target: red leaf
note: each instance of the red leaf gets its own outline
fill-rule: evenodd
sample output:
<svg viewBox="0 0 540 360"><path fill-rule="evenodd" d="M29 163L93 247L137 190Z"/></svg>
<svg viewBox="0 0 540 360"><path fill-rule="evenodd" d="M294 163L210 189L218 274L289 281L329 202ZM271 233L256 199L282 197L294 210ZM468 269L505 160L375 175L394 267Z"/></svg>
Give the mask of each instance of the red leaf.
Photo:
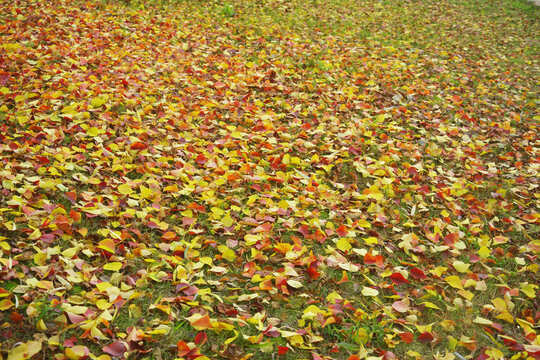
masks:
<svg viewBox="0 0 540 360"><path fill-rule="evenodd" d="M312 237L320 243L324 243L327 237L325 233L319 229L318 229L313 233Z"/></svg>
<svg viewBox="0 0 540 360"><path fill-rule="evenodd" d="M143 150L148 148L149 147L145 144L141 142L134 142L130 147L131 150Z"/></svg>
<svg viewBox="0 0 540 360"><path fill-rule="evenodd" d="M122 358L124 357L124 353L129 350L128 349L124 342L116 342L102 348L104 352L113 356Z"/></svg>
<svg viewBox="0 0 540 360"><path fill-rule="evenodd" d="M306 225L302 225L298 230L302 235L307 236L309 233L309 227Z"/></svg>
<svg viewBox="0 0 540 360"><path fill-rule="evenodd" d="M203 164L205 164L208 160L203 154L199 154L196 158L196 162L202 165Z"/></svg>
<svg viewBox="0 0 540 360"><path fill-rule="evenodd" d="M191 350L187 344L181 340L176 343L176 346L178 350L177 354L178 356L179 357L183 357L187 355Z"/></svg>
<svg viewBox="0 0 540 360"><path fill-rule="evenodd" d="M40 163L40 164L45 165L50 163L50 160L46 157L42 156L38 156L36 157L37 159Z"/></svg>
<svg viewBox="0 0 540 360"><path fill-rule="evenodd" d="M10 320L15 324L16 324L20 323L23 319L24 317L22 315L15 311L13 311L10 315Z"/></svg>
<svg viewBox="0 0 540 360"><path fill-rule="evenodd" d="M400 285L405 284L410 282L406 279L404 277L401 273L397 273L397 272L390 275L390 279L397 285Z"/></svg>
<svg viewBox="0 0 540 360"><path fill-rule="evenodd" d="M336 233L341 236L343 237L346 236L348 232L346 227L344 226L346 225L341 225L337 230L336 228Z"/></svg>
<svg viewBox="0 0 540 360"><path fill-rule="evenodd" d="M411 343L413 340L413 334L410 332L406 332L402 333L399 333L399 337L400 336L402 341L407 344Z"/></svg>
<svg viewBox="0 0 540 360"><path fill-rule="evenodd" d="M282 355L286 354L289 350L289 348L285 346L286 347L282 346L278 346L278 355Z"/></svg>
<svg viewBox="0 0 540 360"><path fill-rule="evenodd" d="M367 265L376 265L381 268L385 267L384 266L384 258L380 255L373 256L371 253L367 253L364 257L364 263Z"/></svg>
<svg viewBox="0 0 540 360"><path fill-rule="evenodd" d="M70 337L72 338L67 339L63 342L63 346L66 347L73 347L77 343L77 339L74 337Z"/></svg>
<svg viewBox="0 0 540 360"><path fill-rule="evenodd" d="M429 343L433 341L434 340L434 336L429 332L425 332L419 335L421 336L418 337L418 341L424 343Z"/></svg>
<svg viewBox="0 0 540 360"><path fill-rule="evenodd" d="M459 240L459 234L457 233L449 233L451 234L447 234L444 238L444 244L448 246L453 246L455 242Z"/></svg>
<svg viewBox="0 0 540 360"><path fill-rule="evenodd" d="M417 280L426 279L427 277L423 271L417 268L411 268L409 272L412 277Z"/></svg>
<svg viewBox="0 0 540 360"><path fill-rule="evenodd" d="M208 338L205 332L199 332L196 336L194 340L195 344L200 345L202 345L206 343L208 339Z"/></svg>
<svg viewBox="0 0 540 360"><path fill-rule="evenodd" d="M310 278L310 279L315 280L320 276L320 274L315 266L312 265L308 267L307 272Z"/></svg>
<svg viewBox="0 0 540 360"><path fill-rule="evenodd" d="M179 357L183 357L188 354L191 350L187 344L184 341L180 340L177 344L177 356Z"/></svg>

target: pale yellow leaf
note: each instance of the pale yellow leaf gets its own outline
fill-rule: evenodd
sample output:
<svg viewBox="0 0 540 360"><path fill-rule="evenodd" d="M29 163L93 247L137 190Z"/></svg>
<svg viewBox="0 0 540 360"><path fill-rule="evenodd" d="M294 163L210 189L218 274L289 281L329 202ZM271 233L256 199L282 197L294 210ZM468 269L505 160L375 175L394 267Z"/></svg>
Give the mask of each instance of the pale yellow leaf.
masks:
<svg viewBox="0 0 540 360"><path fill-rule="evenodd" d="M379 291L375 289L368 287L364 286L361 292L363 296L376 297L379 293Z"/></svg>

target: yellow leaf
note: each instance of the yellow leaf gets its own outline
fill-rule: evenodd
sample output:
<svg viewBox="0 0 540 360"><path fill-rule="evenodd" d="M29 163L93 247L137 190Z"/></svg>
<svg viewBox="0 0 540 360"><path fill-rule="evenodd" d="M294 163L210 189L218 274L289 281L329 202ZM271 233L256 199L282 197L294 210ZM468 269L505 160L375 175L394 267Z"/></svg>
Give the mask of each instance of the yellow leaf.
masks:
<svg viewBox="0 0 540 360"><path fill-rule="evenodd" d="M18 115L17 120L20 125L22 125L29 121L29 117L27 116L19 116Z"/></svg>
<svg viewBox="0 0 540 360"><path fill-rule="evenodd" d="M462 296L466 299L470 301L471 301L474 296L475 295L471 292L466 290L460 290L459 289L458 294Z"/></svg>
<svg viewBox="0 0 540 360"><path fill-rule="evenodd" d="M352 338L356 343L360 345L364 345L368 342L370 338L369 334L366 329L362 328L360 328L353 334Z"/></svg>
<svg viewBox="0 0 540 360"><path fill-rule="evenodd" d="M92 137L96 137L97 136L103 132L102 130L95 127L92 127L86 131L86 134Z"/></svg>
<svg viewBox="0 0 540 360"><path fill-rule="evenodd" d="M491 301L495 307L496 310L499 311L504 311L507 309L507 305L505 301L503 299L499 298L494 298L496 299L492 299Z"/></svg>
<svg viewBox="0 0 540 360"><path fill-rule="evenodd" d="M290 162L290 156L289 154L285 154L283 157L282 162L283 164L288 165Z"/></svg>
<svg viewBox="0 0 540 360"><path fill-rule="evenodd" d="M77 360L85 358L88 354L89 350L85 346L77 345L70 348L66 348L65 353L69 360Z"/></svg>
<svg viewBox="0 0 540 360"><path fill-rule="evenodd" d="M71 247L73 248L68 248L62 251L62 256L70 259L74 257L78 251L78 248L76 247Z"/></svg>
<svg viewBox="0 0 540 360"><path fill-rule="evenodd" d="M439 277L441 277L446 271L447 269L448 268L439 266L429 271L430 273Z"/></svg>
<svg viewBox="0 0 540 360"><path fill-rule="evenodd" d="M231 137L237 139L241 139L243 137L244 133L236 131L235 131L231 133Z"/></svg>
<svg viewBox="0 0 540 360"><path fill-rule="evenodd" d="M107 288L112 287L114 286L109 283L110 282L103 282L96 284L97 289L101 292L105 291Z"/></svg>
<svg viewBox="0 0 540 360"><path fill-rule="evenodd" d="M283 200L282 200L277 204L279 208L284 209L285 209L285 210L289 208L289 203L287 201Z"/></svg>
<svg viewBox="0 0 540 360"><path fill-rule="evenodd" d="M485 246L483 246L478 250L478 254L480 257L485 259L486 258L491 254L491 252L489 248Z"/></svg>
<svg viewBox="0 0 540 360"><path fill-rule="evenodd" d="M238 337L239 333L235 330L233 330L234 334L235 335L225 340L224 343L226 345L230 344L232 342Z"/></svg>
<svg viewBox="0 0 540 360"><path fill-rule="evenodd" d="M200 257L200 262L206 265L212 266L213 265L213 261L211 257Z"/></svg>
<svg viewBox="0 0 540 360"><path fill-rule="evenodd" d="M139 188L141 193L140 196L140 197L145 199L150 198L151 198L153 194L152 190L148 188L143 185L142 184Z"/></svg>
<svg viewBox="0 0 540 360"><path fill-rule="evenodd" d="M10 299L4 299L0 301L0 311L4 311L7 310L15 305Z"/></svg>
<svg viewBox="0 0 540 360"><path fill-rule="evenodd" d="M514 322L514 318L509 312L505 310L506 311L500 312L502 313L498 315L497 314L496 319L501 319L506 321L510 323L512 323Z"/></svg>
<svg viewBox="0 0 540 360"><path fill-rule="evenodd" d="M123 265L119 262L112 262L105 264L103 267L104 270L107 270L116 272L120 270L122 266Z"/></svg>
<svg viewBox="0 0 540 360"><path fill-rule="evenodd" d="M101 310L106 310L108 309L113 305L107 301L103 299L99 299L96 303L96 306Z"/></svg>
<svg viewBox="0 0 540 360"><path fill-rule="evenodd" d="M25 360L29 359L36 354L40 352L42 347L42 343L37 341L29 341L28 343L24 343L13 348L8 354L7 360Z"/></svg>
<svg viewBox="0 0 540 360"><path fill-rule="evenodd" d="M342 296L337 293L338 292L333 291L333 292L329 294L326 298L327 301L331 303L335 303L336 299L342 299Z"/></svg>
<svg viewBox="0 0 540 360"><path fill-rule="evenodd" d="M231 262L235 260L237 256L236 256L235 252L224 245L220 245L219 247L218 245L218 250L222 253L222 257Z"/></svg>
<svg viewBox="0 0 540 360"><path fill-rule="evenodd" d="M36 240L40 238L41 238L42 234L39 229L35 229L28 238L28 240Z"/></svg>
<svg viewBox="0 0 540 360"><path fill-rule="evenodd" d="M439 156L441 153L441 149L434 143L429 143L429 145L427 147L427 153L435 156Z"/></svg>
<svg viewBox="0 0 540 360"><path fill-rule="evenodd" d="M61 345L59 335L52 335L48 340L49 347L50 346L54 346L56 347Z"/></svg>
<svg viewBox="0 0 540 360"><path fill-rule="evenodd" d="M315 305L309 305L303 312L302 319L309 320L313 320L320 312L320 314L324 314L324 311L323 311L318 307Z"/></svg>
<svg viewBox="0 0 540 360"><path fill-rule="evenodd" d="M364 228L369 228L367 229L371 228L371 224L365 220L364 219L360 219L360 221L359 219L357 225Z"/></svg>
<svg viewBox="0 0 540 360"><path fill-rule="evenodd" d="M521 327L525 332L526 334L531 333L535 332L534 331L533 326L534 328L534 324L531 323L522 319L516 318L516 321Z"/></svg>
<svg viewBox="0 0 540 360"><path fill-rule="evenodd" d="M462 273L466 273L468 270L470 266L470 264L467 264L457 260L453 262L453 266L458 272Z"/></svg>
<svg viewBox="0 0 540 360"><path fill-rule="evenodd" d="M218 219L222 217L225 213L226 212L221 209L216 207L212 207L211 210L213 214L214 215L212 215L214 219Z"/></svg>
<svg viewBox="0 0 540 360"><path fill-rule="evenodd" d="M367 245L374 245L378 244L378 241L376 237L370 237L362 239L365 241Z"/></svg>
<svg viewBox="0 0 540 360"><path fill-rule="evenodd" d="M244 240L245 240L247 245L249 246L253 245L263 238L261 237L263 236L256 234L247 234L244 236Z"/></svg>
<svg viewBox="0 0 540 360"><path fill-rule="evenodd" d="M46 263L47 258L47 254L43 253L37 253L35 254L34 255L34 263L39 266L44 266Z"/></svg>
<svg viewBox="0 0 540 360"><path fill-rule="evenodd" d="M460 278L457 276L449 276L444 279L451 287L458 289L463 289L462 283L461 282L461 278Z"/></svg>
<svg viewBox="0 0 540 360"><path fill-rule="evenodd" d="M422 303L423 305L429 308L440 310L440 308L438 306L431 302L427 302L427 301Z"/></svg>
<svg viewBox="0 0 540 360"><path fill-rule="evenodd" d="M70 106L67 106L62 109L62 113L70 115L75 115L77 112L73 106L69 105Z"/></svg>
<svg viewBox="0 0 540 360"><path fill-rule="evenodd" d="M289 343L293 346L297 347L303 344L304 342L302 335L296 334L288 338Z"/></svg>
<svg viewBox="0 0 540 360"><path fill-rule="evenodd" d="M488 349L484 353L492 359L503 359L504 357L504 353L500 350L496 348L493 347Z"/></svg>
<svg viewBox="0 0 540 360"><path fill-rule="evenodd" d="M345 238L340 238L336 244L337 248L340 250L344 252L349 252L352 247L348 240Z"/></svg>
<svg viewBox="0 0 540 360"><path fill-rule="evenodd" d="M102 98L95 98L91 100L91 105L95 108L102 106L104 103L105 105L106 100Z"/></svg>
<svg viewBox="0 0 540 360"><path fill-rule="evenodd" d="M535 298L536 296L536 289L539 287L537 285L529 284L523 284L520 286L520 290L524 293L530 298Z"/></svg>
<svg viewBox="0 0 540 360"><path fill-rule="evenodd" d="M134 192L132 188L127 184L121 184L123 185L119 185L117 189L121 194L126 195L132 194Z"/></svg>
<svg viewBox="0 0 540 360"><path fill-rule="evenodd" d="M229 227L233 225L234 224L234 220L228 214L223 218L221 220L222 224L226 227Z"/></svg>
<svg viewBox="0 0 540 360"><path fill-rule="evenodd" d="M219 333L224 330L229 331L233 331L234 327L235 326L224 322L214 321L213 323L212 321L213 331Z"/></svg>

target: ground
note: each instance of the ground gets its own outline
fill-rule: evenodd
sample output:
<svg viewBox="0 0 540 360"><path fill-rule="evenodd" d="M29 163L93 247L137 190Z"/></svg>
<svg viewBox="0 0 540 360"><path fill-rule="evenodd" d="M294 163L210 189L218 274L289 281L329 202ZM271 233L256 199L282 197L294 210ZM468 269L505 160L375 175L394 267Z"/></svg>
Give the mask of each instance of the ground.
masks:
<svg viewBox="0 0 540 360"><path fill-rule="evenodd" d="M203 1L0 1L0 353L7 359L384 359L536 359L540 357L538 278L540 242L539 187L539 8L526 1L421 0Z"/></svg>

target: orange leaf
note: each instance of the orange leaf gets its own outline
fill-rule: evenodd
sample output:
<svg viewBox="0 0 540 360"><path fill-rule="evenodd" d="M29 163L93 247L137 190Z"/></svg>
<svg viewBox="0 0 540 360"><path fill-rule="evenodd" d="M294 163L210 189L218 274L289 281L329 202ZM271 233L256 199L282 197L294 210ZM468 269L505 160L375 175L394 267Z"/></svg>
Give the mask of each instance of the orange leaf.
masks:
<svg viewBox="0 0 540 360"><path fill-rule="evenodd" d="M148 148L148 145L145 144L141 142L134 142L130 147L131 150L143 150Z"/></svg>
<svg viewBox="0 0 540 360"><path fill-rule="evenodd" d="M100 241L98 245L98 248L102 249L113 254L115 253L115 244L113 240L111 239L105 239L101 241Z"/></svg>
<svg viewBox="0 0 540 360"><path fill-rule="evenodd" d="M195 314L194 314L190 317L186 318L195 329L198 330L212 329L213 328L211 320L209 316L207 315L202 315L198 313L197 313Z"/></svg>

